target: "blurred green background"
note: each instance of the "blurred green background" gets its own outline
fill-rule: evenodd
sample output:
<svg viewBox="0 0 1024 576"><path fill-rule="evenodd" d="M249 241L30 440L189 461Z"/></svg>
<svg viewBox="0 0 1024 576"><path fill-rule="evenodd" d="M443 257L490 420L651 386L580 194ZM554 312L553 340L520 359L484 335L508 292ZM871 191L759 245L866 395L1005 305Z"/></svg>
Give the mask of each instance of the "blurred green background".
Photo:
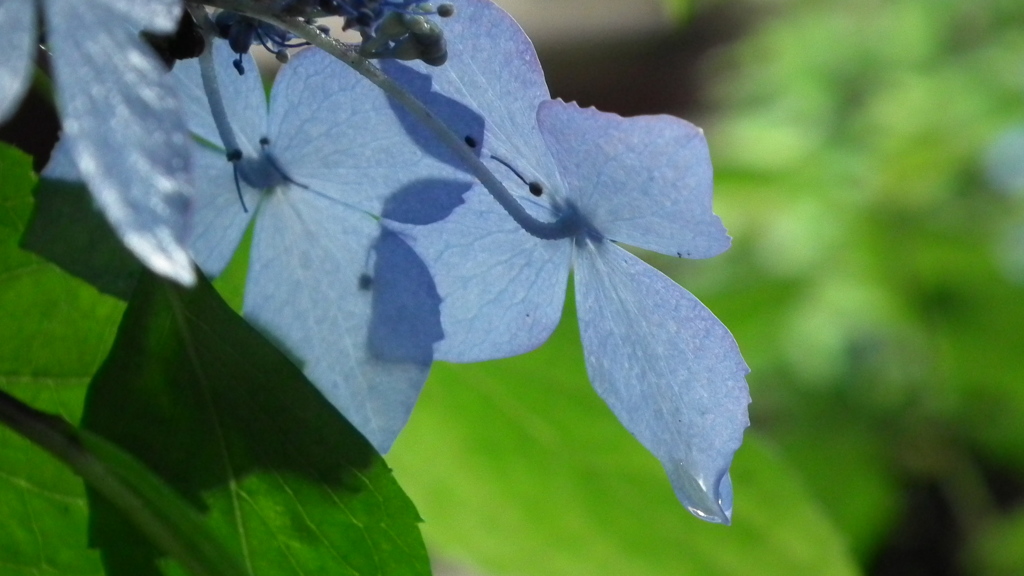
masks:
<svg viewBox="0 0 1024 576"><path fill-rule="evenodd" d="M588 386L571 313L550 343L532 355L492 364L436 367L423 399L389 461L425 518L424 532L444 574L603 575L694 574L1024 574L1024 172L1024 3L1019 0L732 0L675 2L670 6L579 0L567 3L501 2L534 33L554 95L624 114L672 112L705 127L716 168L715 208L735 240L731 251L708 261L683 261L646 255L703 301L732 329L751 368L752 426L734 464L736 507L732 528L702 524L678 506L658 465L618 424ZM554 18L570 9L578 18Z"/></svg>

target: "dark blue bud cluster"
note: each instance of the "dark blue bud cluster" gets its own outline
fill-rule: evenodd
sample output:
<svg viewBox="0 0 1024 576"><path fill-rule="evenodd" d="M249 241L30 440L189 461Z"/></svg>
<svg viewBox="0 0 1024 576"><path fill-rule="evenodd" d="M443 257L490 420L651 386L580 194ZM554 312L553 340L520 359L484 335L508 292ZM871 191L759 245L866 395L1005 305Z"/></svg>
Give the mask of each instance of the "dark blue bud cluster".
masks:
<svg viewBox="0 0 1024 576"><path fill-rule="evenodd" d="M357 30L361 33L373 35L380 24L391 14L421 15L419 16L436 14L442 17L450 16L454 11L451 4L442 4L435 10L431 4L422 0L280 0L278 10L282 15L304 17L317 16L335 16L343 18L344 22L343 30Z"/></svg>
<svg viewBox="0 0 1024 576"><path fill-rule="evenodd" d="M274 53L279 62L286 63L289 58L287 49L308 46L308 42L292 42L296 39L295 35L281 28L248 16L228 11L222 11L217 14L214 21L220 37L227 40L232 50L238 56L233 62L235 68L241 76L245 72L242 62L242 55L247 53L253 44L259 44L269 51ZM330 31L324 26L317 26L326 34Z"/></svg>
<svg viewBox="0 0 1024 576"><path fill-rule="evenodd" d="M303 18L312 23L315 18L334 16L343 18L343 30L356 30L363 39L358 51L366 58L392 58L404 60L421 60L429 65L440 66L447 60L447 49L443 31L429 16L450 17L455 11L452 4L442 3L435 8L432 4L418 0L281 0L275 10L281 16ZM255 44L261 44L282 62L288 61L288 48L309 45L303 42L293 43L295 36L285 30L251 17L224 11L217 14L215 21L221 37L228 40L233 51L239 56L234 65L241 75L245 72L240 59ZM321 32L329 33L325 26Z"/></svg>
<svg viewBox="0 0 1024 576"><path fill-rule="evenodd" d="M343 17L344 21L343 30L357 30L362 37L361 55L368 58L393 58L405 60L421 60L430 65L441 66L447 59L447 49L442 28L427 17L434 15L448 17L454 14L453 4L442 3L435 9L431 3L414 0L296 0L289 9L294 9L304 5L316 4L315 8L324 14Z"/></svg>

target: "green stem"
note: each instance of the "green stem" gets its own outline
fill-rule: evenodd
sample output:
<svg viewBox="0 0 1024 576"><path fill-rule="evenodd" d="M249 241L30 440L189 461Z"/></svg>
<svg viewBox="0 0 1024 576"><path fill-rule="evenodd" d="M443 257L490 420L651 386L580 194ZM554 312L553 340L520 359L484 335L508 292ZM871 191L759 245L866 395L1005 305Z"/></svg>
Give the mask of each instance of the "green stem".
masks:
<svg viewBox="0 0 1024 576"><path fill-rule="evenodd" d="M241 576L246 573L239 568L235 560L215 542L206 537L207 532L198 519L188 515L189 505L136 460L100 437L75 427L61 417L36 410L0 389L0 422L29 441L48 452L66 465L119 510L156 545L196 576Z"/></svg>
<svg viewBox="0 0 1024 576"><path fill-rule="evenodd" d="M0 421L25 438L44 449L77 471L89 467L87 461L89 456L82 445L77 435L77 429L65 420L57 416L39 411L23 403L0 389Z"/></svg>

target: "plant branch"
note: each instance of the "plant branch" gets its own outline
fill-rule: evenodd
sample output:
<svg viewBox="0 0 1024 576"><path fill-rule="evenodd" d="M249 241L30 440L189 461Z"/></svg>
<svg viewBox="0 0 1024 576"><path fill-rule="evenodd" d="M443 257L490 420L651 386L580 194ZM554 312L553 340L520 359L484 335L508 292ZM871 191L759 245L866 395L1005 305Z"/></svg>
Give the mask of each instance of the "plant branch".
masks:
<svg viewBox="0 0 1024 576"><path fill-rule="evenodd" d="M128 518L157 546L196 576L245 576L244 572L237 563L209 534L189 505L140 463L122 450L98 436L76 428L61 417L34 409L0 389L0 422L29 441L51 454L77 474Z"/></svg>

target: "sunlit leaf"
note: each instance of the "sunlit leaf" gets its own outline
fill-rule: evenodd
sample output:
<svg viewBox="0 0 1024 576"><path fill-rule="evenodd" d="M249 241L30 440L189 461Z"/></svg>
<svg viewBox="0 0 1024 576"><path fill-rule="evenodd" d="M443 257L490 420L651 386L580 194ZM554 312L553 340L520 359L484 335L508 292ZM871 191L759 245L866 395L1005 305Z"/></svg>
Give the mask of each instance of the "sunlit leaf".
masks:
<svg viewBox="0 0 1024 576"><path fill-rule="evenodd" d="M110 345L123 305L17 247L32 207L31 188L35 182L30 158L8 146L0 145L0 312L4 316L0 326L0 388L37 408L57 413L73 423L78 420L87 383ZM97 553L86 548L87 510L82 482L59 462L5 428L0 428L0 565L4 574L32 576L42 573L85 575L102 573Z"/></svg>
<svg viewBox="0 0 1024 576"><path fill-rule="evenodd" d="M32 408L0 390L0 419L12 430L34 444L36 448L52 455L85 481L90 489L116 507L159 547L188 569L192 576L246 576L237 559L220 547L219 541L208 533L195 510L151 472L122 450L98 436L77 428L62 417Z"/></svg>
<svg viewBox="0 0 1024 576"><path fill-rule="evenodd" d="M299 370L237 315L203 282L192 292L146 277L139 285L127 311L113 351L93 382L83 425L123 445L205 513L208 527L241 557L253 574L303 574L320 571L341 574L427 574L429 569L418 527L419 516L375 451L302 376ZM97 501L92 524L94 540L112 574L148 574L154 571L159 554L152 548L145 550L139 535L109 508Z"/></svg>

